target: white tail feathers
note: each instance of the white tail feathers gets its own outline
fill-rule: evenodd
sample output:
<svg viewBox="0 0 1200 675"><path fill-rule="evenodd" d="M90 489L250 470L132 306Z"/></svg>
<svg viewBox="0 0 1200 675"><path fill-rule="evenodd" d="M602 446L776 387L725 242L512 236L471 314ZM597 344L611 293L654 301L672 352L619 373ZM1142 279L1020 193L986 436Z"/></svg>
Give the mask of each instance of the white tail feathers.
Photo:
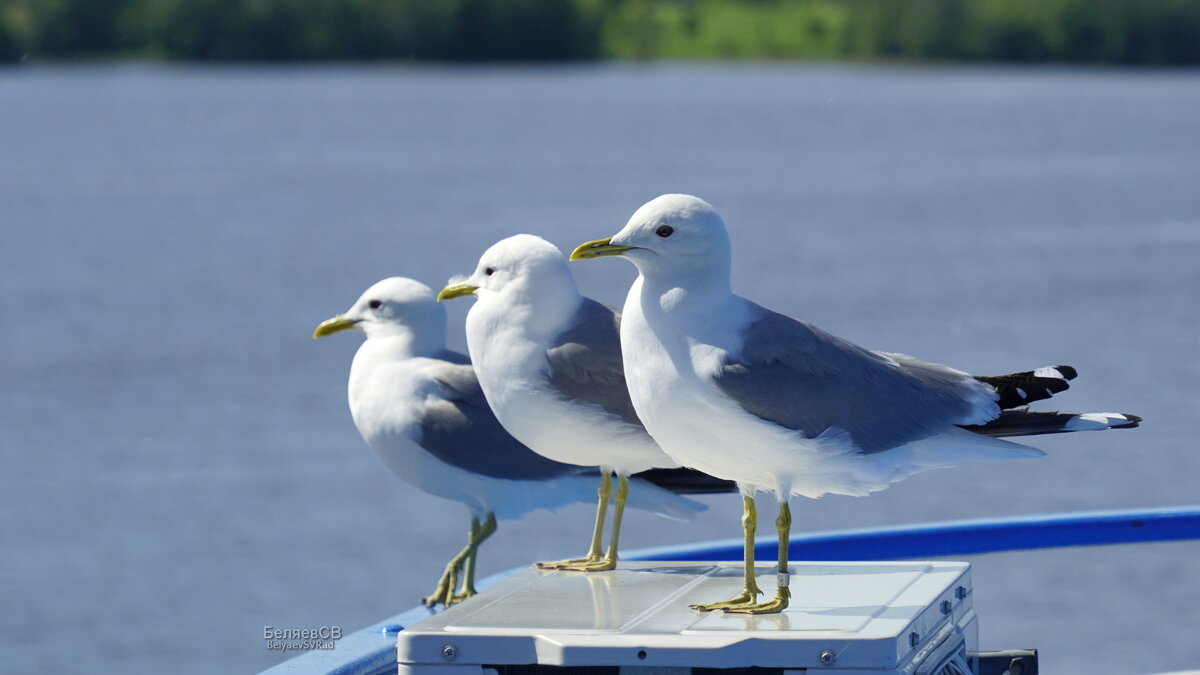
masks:
<svg viewBox="0 0 1200 675"><path fill-rule="evenodd" d="M939 435L913 444L912 460L920 467L929 468L945 466L954 466L981 460L999 460L1029 458L1043 456L1047 453L1035 448L978 434L959 428L953 428Z"/></svg>

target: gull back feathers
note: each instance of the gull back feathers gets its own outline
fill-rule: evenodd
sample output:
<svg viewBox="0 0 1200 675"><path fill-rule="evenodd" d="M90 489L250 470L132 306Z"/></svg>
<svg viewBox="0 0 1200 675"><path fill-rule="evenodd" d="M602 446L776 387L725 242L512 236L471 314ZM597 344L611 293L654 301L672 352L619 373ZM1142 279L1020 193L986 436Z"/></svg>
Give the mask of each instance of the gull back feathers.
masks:
<svg viewBox="0 0 1200 675"><path fill-rule="evenodd" d="M588 298L584 298L571 323L554 341L554 346L547 351L548 376L549 384L565 398L596 406L630 424L642 426L634 410L626 384L621 351L619 329L619 315L615 310Z"/></svg>
<svg viewBox="0 0 1200 675"><path fill-rule="evenodd" d="M729 354L714 379L717 386L749 413L815 438L835 428L848 432L856 449L864 455L881 452L938 434L957 424L980 424L996 417L1000 411L992 388L957 370L899 355L891 356L869 351L832 335L816 327L758 307L762 315L743 329L744 346L739 354Z"/></svg>

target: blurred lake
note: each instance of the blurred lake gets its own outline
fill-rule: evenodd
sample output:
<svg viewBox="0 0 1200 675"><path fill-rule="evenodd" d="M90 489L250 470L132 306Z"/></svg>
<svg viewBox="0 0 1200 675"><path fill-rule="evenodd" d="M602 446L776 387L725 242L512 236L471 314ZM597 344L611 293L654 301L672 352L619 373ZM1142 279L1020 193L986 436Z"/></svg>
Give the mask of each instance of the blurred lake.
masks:
<svg viewBox="0 0 1200 675"><path fill-rule="evenodd" d="M837 497L794 503L797 531L1047 512L1192 504L1200 491L1200 460L1194 432L1200 399L1200 72L716 64L696 65L453 68L408 66L228 68L123 65L0 69L0 542L0 662L10 671L247 672L284 659L264 646L262 627L363 626L416 604L466 537L466 509L423 495L390 475L357 436L346 407L344 382L358 336L311 340L315 324L346 309L370 283L397 273L434 285L472 268L483 248L509 233L537 232L564 248L615 233L639 205L663 192L687 191L712 201L732 228L736 291L870 347L903 352L986 375L1067 362L1082 372L1060 409L1134 412L1147 418L1141 430L1037 438L1045 459L925 473L868 499ZM1200 542L995 555L973 558L984 648L1038 647L1051 674L1143 673L1200 666L1197 642ZM505 524L482 551L482 574L583 550L592 507L581 505ZM624 531L625 548L740 536L738 498L723 496L689 526L633 512ZM573 267L586 294L619 305L634 274L631 265L603 262ZM452 347L465 348L460 326L469 302L450 305Z"/></svg>

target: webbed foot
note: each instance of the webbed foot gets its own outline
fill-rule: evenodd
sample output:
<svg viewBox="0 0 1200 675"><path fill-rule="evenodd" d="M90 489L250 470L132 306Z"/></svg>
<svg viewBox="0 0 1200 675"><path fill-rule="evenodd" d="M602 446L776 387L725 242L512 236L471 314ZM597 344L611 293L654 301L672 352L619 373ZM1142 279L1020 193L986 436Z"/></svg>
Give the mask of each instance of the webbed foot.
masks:
<svg viewBox="0 0 1200 675"><path fill-rule="evenodd" d="M587 564L596 562L602 559L602 556L598 554L590 554L585 557L560 560L556 561L545 561L536 563L536 566L541 569L559 569L567 566Z"/></svg>
<svg viewBox="0 0 1200 675"><path fill-rule="evenodd" d="M477 593L473 588L452 594L447 605L457 604L462 602L477 594Z"/></svg>
<svg viewBox="0 0 1200 675"><path fill-rule="evenodd" d="M785 587L778 589L774 598L763 603L739 605L721 608L721 612L728 613L751 614L770 614L779 613L788 607L790 598L790 590Z"/></svg>
<svg viewBox="0 0 1200 675"><path fill-rule="evenodd" d="M746 589L739 595L725 601L711 603L690 605L690 609L703 612L716 611L724 611L733 608L747 606L753 606L757 600L757 596L762 594L762 591L756 587Z"/></svg>
<svg viewBox="0 0 1200 675"><path fill-rule="evenodd" d="M607 571L615 569L617 565L617 561L607 557L596 560L587 560L576 563L565 564L555 567L555 569L568 571L591 572Z"/></svg>

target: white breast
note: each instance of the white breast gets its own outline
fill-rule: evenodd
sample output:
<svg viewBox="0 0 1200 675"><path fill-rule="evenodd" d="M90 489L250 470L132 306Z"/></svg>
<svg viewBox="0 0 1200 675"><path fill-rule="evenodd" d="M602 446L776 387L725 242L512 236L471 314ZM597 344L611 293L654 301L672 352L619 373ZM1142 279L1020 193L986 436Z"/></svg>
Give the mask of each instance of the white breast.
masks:
<svg viewBox="0 0 1200 675"><path fill-rule="evenodd" d="M717 390L708 377L722 360L725 350L648 321L641 304L636 283L622 316L621 339L631 397L636 411L653 438L676 462L748 486L774 489L780 481L777 468L786 454L781 444L792 445L790 438L744 411ZM713 342L724 341L721 336L708 335Z"/></svg>
<svg viewBox="0 0 1200 675"><path fill-rule="evenodd" d="M482 330L483 321L475 318L476 306L469 317L467 327L470 353L482 388L497 418L510 434L539 454L556 461L585 466L601 466L627 474L658 467L664 468L678 466L638 428L596 406L566 400L548 384L546 358L547 344L525 335L518 327L489 324L489 330Z"/></svg>
<svg viewBox="0 0 1200 675"><path fill-rule="evenodd" d="M428 397L435 395L436 385L425 372L430 360L420 358L371 362L370 358L360 359L357 355L351 371L349 394L351 413L356 426L366 442L389 469L407 482L430 494L463 502L476 509L484 509L488 494L494 489L480 484L475 475L437 459L418 444L420 414Z"/></svg>

